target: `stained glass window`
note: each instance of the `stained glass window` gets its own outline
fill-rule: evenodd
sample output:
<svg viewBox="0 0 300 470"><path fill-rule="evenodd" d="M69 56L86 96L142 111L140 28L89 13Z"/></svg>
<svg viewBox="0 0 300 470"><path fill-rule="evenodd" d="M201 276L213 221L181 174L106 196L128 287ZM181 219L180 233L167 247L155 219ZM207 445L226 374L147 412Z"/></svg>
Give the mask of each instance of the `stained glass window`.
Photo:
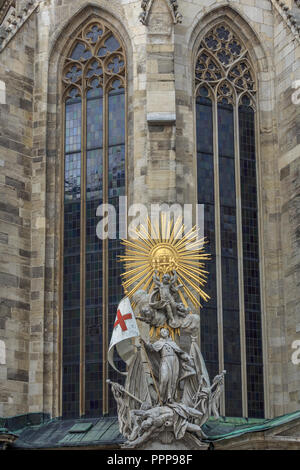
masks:
<svg viewBox="0 0 300 470"><path fill-rule="evenodd" d="M227 372L225 382L225 406L222 411L228 416L264 417L263 363L260 288L259 244L256 171L255 110L256 87L254 75L247 50L227 25L216 25L203 39L197 54L195 75L196 93L196 113L198 204L204 204L204 231L209 243L209 249L212 255L208 268L210 273L208 288L211 299L201 311L201 346L211 377L224 368ZM247 352L242 357L242 350Z"/></svg>
<svg viewBox="0 0 300 470"><path fill-rule="evenodd" d="M106 202L113 204L118 215L119 196L125 195L125 155L126 135L125 130L126 98L125 91L126 85L125 54L116 33L103 23L94 21L83 28L76 39L65 62L63 79L65 111L64 150L64 221L63 282L62 351L62 413L66 418L82 415L89 417L115 412L115 403L107 399L107 389L106 350L118 303L123 295L118 280L122 267L117 258L123 249L118 240L101 241L97 236L96 227L100 220L96 215L97 207ZM108 249L108 259L104 254Z"/></svg>

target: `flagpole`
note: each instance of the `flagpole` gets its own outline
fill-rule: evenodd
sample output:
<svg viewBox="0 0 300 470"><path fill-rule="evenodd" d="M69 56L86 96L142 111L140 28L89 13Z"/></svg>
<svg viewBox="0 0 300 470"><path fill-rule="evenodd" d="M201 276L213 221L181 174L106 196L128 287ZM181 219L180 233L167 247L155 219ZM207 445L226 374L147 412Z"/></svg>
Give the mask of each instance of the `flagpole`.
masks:
<svg viewBox="0 0 300 470"><path fill-rule="evenodd" d="M143 404L143 401L136 397L125 389L122 385L113 383L111 380L107 379L106 382L112 386L115 385L117 385L120 389L121 390L131 398L138 402L138 403Z"/></svg>

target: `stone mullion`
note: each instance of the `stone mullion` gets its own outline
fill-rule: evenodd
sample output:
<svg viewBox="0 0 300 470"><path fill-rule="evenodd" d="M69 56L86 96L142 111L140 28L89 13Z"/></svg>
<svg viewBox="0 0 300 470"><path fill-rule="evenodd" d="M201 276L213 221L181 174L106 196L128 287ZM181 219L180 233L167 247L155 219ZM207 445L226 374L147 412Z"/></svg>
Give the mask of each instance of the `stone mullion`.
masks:
<svg viewBox="0 0 300 470"><path fill-rule="evenodd" d="M260 281L261 303L261 313L262 335L263 362L264 398L264 405L265 417L267 418L271 416L270 394L270 381L269 379L270 375L268 355L268 339L267 335L268 327L268 323L266 314L267 308L266 297L265 292L266 292L265 269L265 258L263 245L264 239L264 235L262 219L263 211L262 190L261 153L260 124L260 116L256 107L255 118L255 139L257 186L258 221L259 254L260 264L259 262L260 270Z"/></svg>
<svg viewBox="0 0 300 470"><path fill-rule="evenodd" d="M59 230L60 234L59 241L60 249L59 272L59 281L60 285L58 305L58 342L57 340L58 346L58 412L59 416L62 416L63 404L62 395L63 397L63 286L64 275L63 272L63 264L64 242L64 208L65 170L65 140L66 128L65 124L66 106L66 100L64 100L62 107L62 118L63 128L61 142L61 160L60 183L61 198L60 199L60 226Z"/></svg>
<svg viewBox="0 0 300 470"><path fill-rule="evenodd" d="M241 186L240 163L239 127L239 113L238 109L239 105L237 97L234 109L234 134L235 156L235 174L236 196L236 215L237 237L238 274L239 284L239 298L240 332L241 364L242 390L242 402L243 416L247 417L248 415L247 380L247 368L246 345L245 307L244 296L244 278L243 255L243 237L241 197Z"/></svg>
<svg viewBox="0 0 300 470"><path fill-rule="evenodd" d="M215 95L213 103L213 129L214 165L214 187L215 209L215 235L216 267L217 307L218 329L218 345L219 367L220 370L224 370L224 349L223 326L223 308L222 285L222 258L221 235L221 228L220 224L221 216L220 198L219 175L219 154L218 131L218 108L217 93L215 89ZM225 390L220 397L220 411L221 415L225 416ZM225 383L224 385L224 391L225 389Z"/></svg>

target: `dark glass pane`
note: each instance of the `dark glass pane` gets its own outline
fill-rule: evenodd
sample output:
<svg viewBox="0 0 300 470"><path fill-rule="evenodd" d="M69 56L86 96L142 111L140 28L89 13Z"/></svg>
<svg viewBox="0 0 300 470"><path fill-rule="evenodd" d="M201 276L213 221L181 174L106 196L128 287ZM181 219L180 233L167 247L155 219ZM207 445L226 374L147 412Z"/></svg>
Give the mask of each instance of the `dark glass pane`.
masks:
<svg viewBox="0 0 300 470"><path fill-rule="evenodd" d="M228 104L218 104L218 129L219 151L219 155L223 157L234 157L234 131L233 114L233 110L232 105Z"/></svg>
<svg viewBox="0 0 300 470"><path fill-rule="evenodd" d="M116 38L112 35L105 41L105 45L110 53L116 50L120 47L120 44Z"/></svg>
<svg viewBox="0 0 300 470"><path fill-rule="evenodd" d="M63 320L63 325L65 333L64 349L63 354L63 366L67 368L72 365L73 369L72 374L75 374L76 368L79 364L79 335L80 321L79 308L75 309L70 309L66 311ZM67 377L65 377L66 381L69 385L72 383ZM79 384L73 384L76 386ZM78 369L79 372L79 366Z"/></svg>
<svg viewBox="0 0 300 470"><path fill-rule="evenodd" d="M65 193L64 195L65 203L69 202L76 203L80 198L80 188L81 182L80 184L81 170L81 153L77 153L73 154L69 154L65 156Z"/></svg>
<svg viewBox="0 0 300 470"><path fill-rule="evenodd" d="M100 148L103 146L103 98L97 98L95 99L88 99L87 104L87 149Z"/></svg>
<svg viewBox="0 0 300 470"><path fill-rule="evenodd" d="M222 244L221 248L222 252L222 256L227 257L232 257L237 258L237 240L236 217L236 211L235 207L221 206L221 240Z"/></svg>
<svg viewBox="0 0 300 470"><path fill-rule="evenodd" d="M206 203L204 207L204 235L207 239L207 243L205 247L205 251L211 255L215 255L215 209L214 204L210 204ZM207 266L209 273L214 269L211 265L216 261L209 261ZM214 297L216 297L216 290L214 293ZM209 277L209 278L214 275L210 274Z"/></svg>
<svg viewBox="0 0 300 470"><path fill-rule="evenodd" d="M86 325L85 362L85 412L86 416L100 416L102 413L102 370L103 366L102 355L102 278L99 279L102 274L102 259L100 260L100 256L89 254L86 261L89 270L86 274L86 280L88 287L88 292L89 298L87 301L88 305L94 302L94 305L86 308L85 327ZM96 292L100 294L96 297Z"/></svg>
<svg viewBox="0 0 300 470"><path fill-rule="evenodd" d="M202 302L203 307L201 310L201 316L202 318L206 310L206 308L210 309L214 309L217 308L216 284L216 262L215 257L213 254L210 261L207 261L207 270L209 273L207 280L207 283L205 287L205 291L210 297L210 298L209 302Z"/></svg>
<svg viewBox="0 0 300 470"><path fill-rule="evenodd" d="M219 182L220 190L220 194L222 194L221 205L225 206L234 207L236 206L235 178L235 167L234 158L222 157L220 153L219 164L220 179ZM222 151L220 147L220 151Z"/></svg>
<svg viewBox="0 0 300 470"><path fill-rule="evenodd" d="M88 32L86 35L86 38L90 40L93 44L96 43L100 36L101 37L103 34L103 30L98 25L94 25Z"/></svg>
<svg viewBox="0 0 300 470"><path fill-rule="evenodd" d="M103 177L103 165L102 156L103 152L102 149L95 149L87 152L87 200L91 200L102 201L103 195L102 179ZM92 216L96 216L93 213ZM95 207L96 212L97 207Z"/></svg>
<svg viewBox="0 0 300 470"><path fill-rule="evenodd" d="M102 248L102 241L97 238L96 231L96 225L98 221L96 214L97 207L102 203L102 199L93 198L91 197L87 202L86 249L86 313L85 311L86 339L85 349L86 357L85 384L86 416L92 416L102 414L102 367L103 363L102 358L102 311L103 307L102 296L103 277ZM98 183L98 187L102 185L102 179Z"/></svg>
<svg viewBox="0 0 300 470"><path fill-rule="evenodd" d="M65 155L64 193L64 249L63 272L63 359L62 370L63 416L68 417L79 416L79 373L80 351L80 249L81 185L81 102L76 97L67 101L66 105L65 138L65 152L78 150L78 153L70 153Z"/></svg>
<svg viewBox="0 0 300 470"><path fill-rule="evenodd" d="M73 82L75 82L81 77L82 73L82 69L76 64L77 65L73 65L66 74L66 78Z"/></svg>
<svg viewBox="0 0 300 470"><path fill-rule="evenodd" d="M256 418L264 418L264 396L263 392L264 388L263 377L263 365L254 365L248 364L247 369L248 393L249 417Z"/></svg>
<svg viewBox="0 0 300 470"><path fill-rule="evenodd" d="M216 333L218 330L217 313L217 309L205 306L201 311L201 351L205 360L205 361L211 381L219 372L218 345L218 336Z"/></svg>
<svg viewBox="0 0 300 470"><path fill-rule="evenodd" d="M102 252L103 248L102 241L97 238L96 227L99 220L96 216L97 207L103 203L103 152L102 148L103 144L103 109L102 88L96 88L97 84L96 79L93 83L94 87L87 95L87 135L86 180L86 274L86 300L85 323L86 332L85 349L85 416L98 416L102 414L102 406L103 402L102 393L103 384L102 375L103 370L102 347L102 326L103 298L102 294L103 282L103 271Z"/></svg>
<svg viewBox="0 0 300 470"><path fill-rule="evenodd" d="M200 89L201 96L197 96L196 107L197 170L198 204L204 204L204 235L209 242L206 246L206 251L212 254L212 260L207 262L208 280L205 290L211 298L208 303L204 302L201 311L201 348L208 370L211 379L219 372L218 359L218 328L216 302L216 273L215 246L215 220L214 197L214 172L213 149L213 127L212 102L207 96L207 89Z"/></svg>
<svg viewBox="0 0 300 470"><path fill-rule="evenodd" d="M108 183L109 185L108 190L109 200L113 199L116 204L118 201L118 197L124 195L125 181L124 160L125 162L125 145L117 145L109 148L109 165L110 163L109 172L109 178Z"/></svg>
<svg viewBox="0 0 300 470"><path fill-rule="evenodd" d="M223 310L224 314L223 317L224 339L224 354L225 370L227 365L240 365L240 325L239 310L236 310L224 308ZM229 386L231 382L230 376L228 379ZM241 395L241 388L240 393Z"/></svg>
<svg viewBox="0 0 300 470"><path fill-rule="evenodd" d="M118 87L120 81L115 81L115 88L109 95L108 105L109 107L109 124L108 133L109 137L108 172L108 202L115 207L116 215L116 239L109 239L108 246L108 278L109 288L108 292L109 338L111 335L118 305L124 294L122 288L120 280L123 269L122 265L118 260L118 256L124 253L124 249L119 240L119 196L125 196L125 100L124 90ZM123 377L111 368L109 368L109 376L111 380L121 383L123 382ZM110 394L109 401L109 409L111 414L116 413L116 405ZM125 370L124 363L116 354L115 362L119 370Z"/></svg>
<svg viewBox="0 0 300 470"><path fill-rule="evenodd" d="M241 370L240 341L239 298L239 287L237 249L236 203L235 172L234 149L234 133L233 110L232 105L224 104L218 104L218 126L219 159L220 203L221 245L222 261L222 289L223 313L224 366L227 372L225 383L225 390L226 416L242 416L242 393Z"/></svg>
<svg viewBox="0 0 300 470"><path fill-rule="evenodd" d="M71 54L71 58L75 60L85 59L83 60L85 60L91 57L92 55L90 51L91 50L86 49L86 46L82 43L78 42L75 46Z"/></svg>
<svg viewBox="0 0 300 470"><path fill-rule="evenodd" d="M103 405L102 392L103 386L102 375L102 362L97 361L95 362L90 362L86 358L85 375L85 402L86 410L85 417L97 417L102 415ZM94 346L95 346L95 350L99 350L98 355L102 355L102 348L99 341L95 334L87 340L86 348L86 352ZM94 355L97 353L94 350Z"/></svg>
<svg viewBox="0 0 300 470"><path fill-rule="evenodd" d="M105 40L104 44L105 45L101 47L98 52L98 56L102 57L109 53L116 51L120 46L120 44L116 38L112 35Z"/></svg>
<svg viewBox="0 0 300 470"><path fill-rule="evenodd" d="M244 274L245 313L246 335L247 379L248 391L248 408L250 417L264 417L264 411L263 358L262 341L260 287L259 254L258 228L257 205L257 191L255 149L255 112L250 106L244 105L239 107L240 150L241 178L242 221L243 227L243 252Z"/></svg>
<svg viewBox="0 0 300 470"><path fill-rule="evenodd" d="M242 417L242 402L241 379L241 368L240 364L232 364L227 363L227 373L225 377L225 415L228 417Z"/></svg>
<svg viewBox="0 0 300 470"><path fill-rule="evenodd" d="M197 147L197 151L205 154L209 154L213 155L213 126L212 107L212 103L210 99L205 97L197 97L196 106L196 121Z"/></svg>
<svg viewBox="0 0 300 470"><path fill-rule="evenodd" d="M243 187L244 199L243 204L245 209L249 209L255 212L257 211L256 178L256 165L254 161L241 158L241 177L243 180Z"/></svg>
<svg viewBox="0 0 300 470"><path fill-rule="evenodd" d="M256 210L248 209L243 205L242 217L243 221L243 245L244 255L245 259L252 259L258 260L259 256L258 232L257 227L258 227L257 212ZM245 203L245 199L243 198L243 199Z"/></svg>
<svg viewBox="0 0 300 470"><path fill-rule="evenodd" d="M122 145L125 143L125 121L124 117L125 101L125 95L123 90L124 89L120 88L111 93L110 93L108 102L109 110L109 146Z"/></svg>
<svg viewBox="0 0 300 470"><path fill-rule="evenodd" d="M70 103L66 102L66 119L65 126L66 124L65 145L65 152L67 153L72 152L76 152L81 151L81 100L70 100Z"/></svg>
<svg viewBox="0 0 300 470"><path fill-rule="evenodd" d="M63 402L63 418L73 418L79 416L79 364L73 365L63 365L63 375L64 379L63 384L62 398Z"/></svg>
<svg viewBox="0 0 300 470"><path fill-rule="evenodd" d="M103 90L101 86L99 86L99 80L98 78L94 78L91 84L93 88L89 89L87 93L87 99L89 100L94 98L98 98L103 96ZM102 117L98 116L98 120L99 119ZM102 107L102 102L101 105Z"/></svg>
<svg viewBox="0 0 300 470"><path fill-rule="evenodd" d="M214 200L214 184L211 183L214 182L214 170L213 155L211 154L199 153L198 151L197 156L197 160L198 182L198 200L202 200L202 204L213 204Z"/></svg>
<svg viewBox="0 0 300 470"><path fill-rule="evenodd" d="M223 308L228 309L239 309L239 300L238 277L238 272L237 259L223 256L222 259L222 277L223 299Z"/></svg>

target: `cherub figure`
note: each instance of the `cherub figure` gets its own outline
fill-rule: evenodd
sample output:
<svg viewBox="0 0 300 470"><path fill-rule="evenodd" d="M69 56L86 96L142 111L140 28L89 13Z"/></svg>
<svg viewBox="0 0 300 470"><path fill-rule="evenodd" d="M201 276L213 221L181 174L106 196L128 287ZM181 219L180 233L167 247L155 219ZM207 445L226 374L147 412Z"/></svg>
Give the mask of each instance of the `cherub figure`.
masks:
<svg viewBox="0 0 300 470"><path fill-rule="evenodd" d="M176 318L178 305L174 296L178 297L178 290L183 287L182 285L174 286L177 281L177 274L175 270L174 274L175 275L171 277L169 273L164 274L161 283L156 270L153 279L156 287L154 288L153 292L150 297L149 305L153 308L159 310L165 310L167 317L169 326L173 328L179 327L180 323ZM157 300L157 295L158 293L159 299Z"/></svg>
<svg viewBox="0 0 300 470"><path fill-rule="evenodd" d="M191 312L189 307L185 307L183 303L181 302L177 304L177 314L179 317L186 318L187 315L191 313Z"/></svg>

